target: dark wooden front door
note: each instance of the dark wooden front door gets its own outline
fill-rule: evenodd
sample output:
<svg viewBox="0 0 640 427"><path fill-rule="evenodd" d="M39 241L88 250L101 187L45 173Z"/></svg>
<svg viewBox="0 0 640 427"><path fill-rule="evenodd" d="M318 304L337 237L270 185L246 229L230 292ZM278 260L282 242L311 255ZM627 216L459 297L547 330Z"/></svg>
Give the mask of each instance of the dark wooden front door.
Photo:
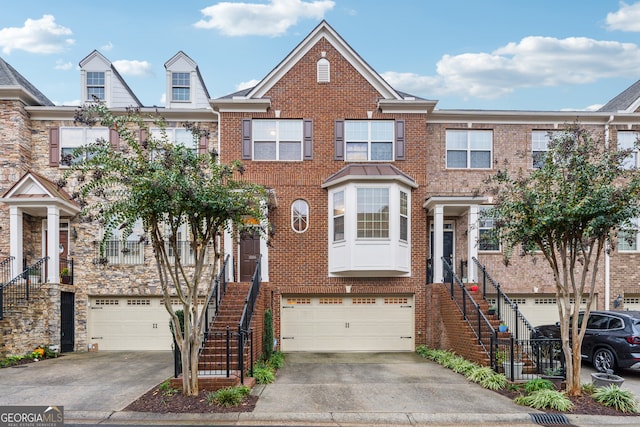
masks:
<svg viewBox="0 0 640 427"><path fill-rule="evenodd" d="M60 352L73 352L74 350L74 293L70 292L61 292L61 339Z"/></svg>
<svg viewBox="0 0 640 427"><path fill-rule="evenodd" d="M257 261L260 254L260 238L259 233L250 231L245 231L241 234L240 243L240 273L239 282L250 282L254 273Z"/></svg>
<svg viewBox="0 0 640 427"><path fill-rule="evenodd" d="M449 264L454 268L453 251L453 246L454 242L453 235L453 230L447 230L446 228L443 232L443 257L448 260ZM443 263L443 268L444 282L450 282L452 277L450 272L445 269ZM433 230L431 233L431 258L433 263L443 261L433 259L434 255L433 234ZM439 282L441 278L432 277L433 282Z"/></svg>

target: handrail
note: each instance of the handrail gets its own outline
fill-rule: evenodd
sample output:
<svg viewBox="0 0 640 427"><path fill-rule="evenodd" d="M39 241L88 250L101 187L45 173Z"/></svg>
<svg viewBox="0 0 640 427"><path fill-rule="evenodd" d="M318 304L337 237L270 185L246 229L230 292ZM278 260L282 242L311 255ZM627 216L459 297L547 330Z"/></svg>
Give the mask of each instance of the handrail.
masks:
<svg viewBox="0 0 640 427"><path fill-rule="evenodd" d="M12 261L16 258L13 256L8 256L0 261L0 286L1 286L9 281L11 277L12 265Z"/></svg>
<svg viewBox="0 0 640 427"><path fill-rule="evenodd" d="M31 265L26 267L25 270L8 282L2 285L0 291L0 320L4 318L5 310L16 305L21 301L29 301L31 291L44 282L44 277L46 262L50 257L43 257Z"/></svg>
<svg viewBox="0 0 640 427"><path fill-rule="evenodd" d="M210 292L207 298L205 313L205 329L202 342L199 350L201 353L209 336L213 322L214 322L218 315L221 302L226 292L227 286L227 280L226 269L230 256L227 254L220 271Z"/></svg>
<svg viewBox="0 0 640 427"><path fill-rule="evenodd" d="M496 293L496 304L497 302L496 312L500 321L506 325L516 340L525 339L529 339L534 328L521 312L518 308L517 304L512 301L501 289L499 284L493 279L487 271L486 267L479 262L475 257L471 257L473 261L482 273L481 287L482 291L482 296L486 301L487 289L487 283L492 286Z"/></svg>
<svg viewBox="0 0 640 427"><path fill-rule="evenodd" d="M492 325L456 274L447 260L442 256L443 266L450 274L451 279L450 288L450 296L462 314L464 319L470 326L478 341L478 343L489 357L493 361L493 347L492 343L496 336L496 332Z"/></svg>
<svg viewBox="0 0 640 427"><path fill-rule="evenodd" d="M261 261L262 255L260 254L256 262L256 267L251 282L240 320L238 326L239 339L238 342L238 348L239 366L242 384L244 381L244 348L250 333L250 327L255 306L255 304L259 295L261 282ZM253 361L251 359L250 369L253 376ZM253 352L251 352L251 358L253 359Z"/></svg>

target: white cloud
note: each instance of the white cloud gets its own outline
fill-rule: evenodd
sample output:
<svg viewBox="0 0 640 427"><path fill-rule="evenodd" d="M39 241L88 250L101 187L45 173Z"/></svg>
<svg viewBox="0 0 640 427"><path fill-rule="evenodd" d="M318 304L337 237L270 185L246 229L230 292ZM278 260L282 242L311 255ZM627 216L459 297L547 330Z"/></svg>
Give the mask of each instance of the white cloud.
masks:
<svg viewBox="0 0 640 427"><path fill-rule="evenodd" d="M23 27L9 27L0 29L0 43L3 53L10 54L12 50L23 50L31 53L46 54L57 53L63 51L66 47L75 43L75 40L68 37L72 35L72 30L55 23L55 17L51 15L43 15L43 17L37 20L29 19L26 20Z"/></svg>
<svg viewBox="0 0 640 427"><path fill-rule="evenodd" d="M255 79L244 82L241 82L236 85L236 91L239 91L245 89L251 88L257 85L260 81L260 80Z"/></svg>
<svg viewBox="0 0 640 427"><path fill-rule="evenodd" d="M519 88L548 87L591 83L603 78L626 77L637 77L637 71L640 67L640 49L637 44L605 41L574 37L563 39L547 37L525 37L518 43L512 42L489 53L466 53L458 55L444 55L437 64L437 76L421 76L407 73L387 72L382 75L391 85L397 89L418 94L427 94L431 97L446 95L458 95L489 99L503 96Z"/></svg>
<svg viewBox="0 0 640 427"><path fill-rule="evenodd" d="M60 59L56 61L56 66L55 64L54 69L59 70L65 70L63 71L69 70L73 68L73 64L70 62L64 62L64 60Z"/></svg>
<svg viewBox="0 0 640 427"><path fill-rule="evenodd" d="M100 47L102 48L99 48L103 51L111 51L113 49L113 45L112 42L109 41L108 43Z"/></svg>
<svg viewBox="0 0 640 427"><path fill-rule="evenodd" d="M300 0L272 0L267 4L222 2L205 8L200 11L206 17L195 23L194 27L206 29L217 29L223 34L229 36L239 36L256 35L276 37L284 34L291 26L296 25L299 19L322 19L325 13L334 7L335 2L331 0L318 0L307 2Z"/></svg>
<svg viewBox="0 0 640 427"><path fill-rule="evenodd" d="M640 32L640 2L631 5L621 2L619 11L609 13L606 18L607 29L612 30L617 30L633 32Z"/></svg>
<svg viewBox="0 0 640 427"><path fill-rule="evenodd" d="M130 60L117 60L113 62L113 64L120 74L125 75L136 76L140 77L153 76L152 67L150 63L146 61Z"/></svg>

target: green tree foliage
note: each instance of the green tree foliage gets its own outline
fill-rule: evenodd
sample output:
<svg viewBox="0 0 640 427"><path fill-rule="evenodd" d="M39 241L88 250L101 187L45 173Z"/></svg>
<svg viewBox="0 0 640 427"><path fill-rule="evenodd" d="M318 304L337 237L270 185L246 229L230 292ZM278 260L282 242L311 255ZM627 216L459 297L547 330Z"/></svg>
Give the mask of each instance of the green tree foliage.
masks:
<svg viewBox="0 0 640 427"><path fill-rule="evenodd" d="M495 231L503 246L506 263L515 251L525 254L539 253L546 259L553 272L561 331L562 347L567 359L568 392L575 395L580 394L580 351L585 331L586 321L579 329L577 316L572 316L578 309L571 302L572 298L579 303L584 297L587 301L587 315L591 309L601 256L617 230L628 228L630 218L637 217L639 212L640 176L638 169L624 167L625 161L631 154L631 150L617 150L615 143L603 141L578 123L574 123L562 132L555 134L550 142L544 164L533 172L518 170L515 174L506 167L487 180L487 193L494 197L493 217L497 219Z"/></svg>
<svg viewBox="0 0 640 427"><path fill-rule="evenodd" d="M209 296L220 262L220 239L224 230L240 232L248 217L254 219L253 223L264 224L266 219L262 208L266 199L265 189L242 179L243 167L238 161L223 165L215 152L200 154L185 146L172 143L167 136L165 122L161 117L146 115L135 109L128 109L125 114L115 115L100 102L79 108L75 120L84 125L101 125L117 131L119 138L117 146L101 139L75 151L74 155L83 154L86 160L74 164L66 174L64 183L83 208L82 215L88 220L98 221L105 230L100 248L102 254L107 240L120 228L124 240L130 235L136 220L142 219L146 238L152 246L166 308L170 315L177 342L182 354L183 394L198 395L197 361L199 348L203 337L206 305L198 305L198 297ZM183 258L186 251L179 247L179 229L188 228L190 262ZM180 319L171 306L172 297L180 301L184 315L184 325L180 328ZM205 131L192 123L184 126L191 131L195 142L199 141ZM149 131L150 127L160 128L162 136L154 137Z"/></svg>

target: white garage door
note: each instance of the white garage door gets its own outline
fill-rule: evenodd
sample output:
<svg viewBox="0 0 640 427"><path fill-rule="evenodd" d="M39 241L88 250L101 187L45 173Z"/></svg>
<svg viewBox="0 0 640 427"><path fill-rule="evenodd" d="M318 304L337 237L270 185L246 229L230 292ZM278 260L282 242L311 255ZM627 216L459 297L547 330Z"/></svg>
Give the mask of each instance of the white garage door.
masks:
<svg viewBox="0 0 640 427"><path fill-rule="evenodd" d="M627 294L624 298L624 310L639 311L640 311L640 297L639 295Z"/></svg>
<svg viewBox="0 0 640 427"><path fill-rule="evenodd" d="M281 347L283 351L337 352L342 351L414 351L414 305L412 296L397 296L392 296L282 296L281 315Z"/></svg>
<svg viewBox="0 0 640 427"><path fill-rule="evenodd" d="M98 343L98 350L171 350L172 338L169 326L169 315L160 298L136 297L91 297L88 317L88 332L89 344Z"/></svg>

